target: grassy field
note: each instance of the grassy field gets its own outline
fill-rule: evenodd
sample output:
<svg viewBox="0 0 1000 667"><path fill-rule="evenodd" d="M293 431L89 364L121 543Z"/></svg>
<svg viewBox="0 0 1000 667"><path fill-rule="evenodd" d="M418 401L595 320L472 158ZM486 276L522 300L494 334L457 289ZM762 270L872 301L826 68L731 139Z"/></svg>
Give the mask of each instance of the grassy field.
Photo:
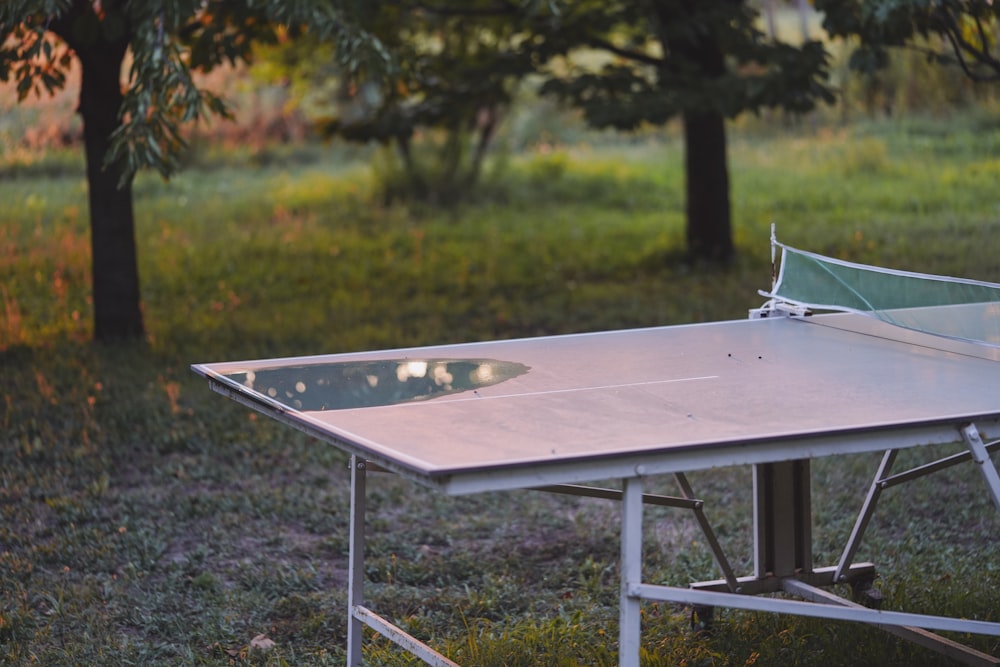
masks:
<svg viewBox="0 0 1000 667"><path fill-rule="evenodd" d="M348 472L344 455L213 395L187 368L196 362L524 336L745 317L769 281L769 225L793 245L862 262L1000 281L1000 128L985 116L947 122L921 120L736 133L730 150L738 261L724 269L684 263L681 145L671 132L629 145L569 148L521 155L477 201L451 211L374 204L368 171L338 149L313 147L248 153L193 166L168 184L144 174L135 189L148 345L107 348L89 344L89 256L83 171L74 157L6 166L0 180L0 665L315 665L344 663ZM393 477L377 476L369 484L371 536L366 570L373 607L464 665L614 665L617 651L617 515L612 503L523 492L448 499ZM981 475L961 466L886 494L858 559L878 562L886 607L1000 621L1000 516L983 495ZM645 605L645 665L941 665L938 655L856 625L738 612L723 612L714 635L692 635L684 609ZM835 561L878 457L857 456L814 463L815 558L820 566ZM648 514L646 577L676 585L718 576L691 515L652 509ZM738 468L690 476L740 573L751 569L750 470ZM381 640L365 647L370 665L411 664ZM986 652L1000 655L996 637L958 637ZM675 491L666 479L653 490ZM929 453L908 452L911 464Z"/></svg>

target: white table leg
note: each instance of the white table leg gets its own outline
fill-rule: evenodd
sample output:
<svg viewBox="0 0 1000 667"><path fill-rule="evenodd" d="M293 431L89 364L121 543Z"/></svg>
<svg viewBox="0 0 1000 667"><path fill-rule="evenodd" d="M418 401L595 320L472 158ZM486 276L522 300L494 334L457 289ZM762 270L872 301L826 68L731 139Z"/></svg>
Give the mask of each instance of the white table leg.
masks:
<svg viewBox="0 0 1000 667"><path fill-rule="evenodd" d="M979 434L978 430L973 423L962 429L962 435L972 455L974 462L978 464L984 476L996 507L1000 510L1000 476L990 457L989 453Z"/></svg>
<svg viewBox="0 0 1000 667"><path fill-rule="evenodd" d="M348 667L362 667L362 657L363 623L355 613L355 609L364 604L363 590L364 580L365 524L366 498L366 480L365 459L352 455L350 462L351 470L351 496L350 519L348 593L347 663Z"/></svg>
<svg viewBox="0 0 1000 667"><path fill-rule="evenodd" d="M641 627L641 599L632 593L633 587L642 583L642 550L643 486L641 478L631 478L624 481L622 504L621 567L619 667L639 667Z"/></svg>

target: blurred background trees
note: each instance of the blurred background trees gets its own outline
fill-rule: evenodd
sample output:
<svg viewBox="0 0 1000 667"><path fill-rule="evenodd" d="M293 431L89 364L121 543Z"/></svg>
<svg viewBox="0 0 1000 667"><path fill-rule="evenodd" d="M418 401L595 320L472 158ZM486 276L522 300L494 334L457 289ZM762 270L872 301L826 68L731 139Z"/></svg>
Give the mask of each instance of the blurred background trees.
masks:
<svg viewBox="0 0 1000 667"><path fill-rule="evenodd" d="M908 49L919 53L930 63L955 66L970 80L978 82L1000 82L1000 55L997 51L997 25L1000 9L992 0L952 0L932 2L907 2L898 0L878 2L816 0L816 7L824 16L823 27L831 37L851 39L856 44L849 60L850 66L859 71L871 73L888 67L891 49Z"/></svg>
<svg viewBox="0 0 1000 667"><path fill-rule="evenodd" d="M142 336L143 330L132 233L131 180L137 168L153 167L165 176L206 149L204 141L187 144L188 138L234 136L266 153L266 143L321 139L381 147L371 155L380 202L417 201L437 206L456 204L499 178L509 152L531 146L677 133L685 145L686 244L689 258L725 263L734 255L727 157L727 127L782 127L807 114L813 124L908 112L940 114L993 99L992 89L974 82L997 79L997 7L987 0L843 2L816 0L815 7L772 0L546 0L435 0L233 3L172 1L152 9L138 2L11 0L0 5L0 77L19 102L80 80L80 98L71 102L82 120L67 115L46 131L33 122L14 141L20 145L85 141L93 238L95 335L100 340ZM213 114L236 119L236 125L207 127L203 121Z"/></svg>

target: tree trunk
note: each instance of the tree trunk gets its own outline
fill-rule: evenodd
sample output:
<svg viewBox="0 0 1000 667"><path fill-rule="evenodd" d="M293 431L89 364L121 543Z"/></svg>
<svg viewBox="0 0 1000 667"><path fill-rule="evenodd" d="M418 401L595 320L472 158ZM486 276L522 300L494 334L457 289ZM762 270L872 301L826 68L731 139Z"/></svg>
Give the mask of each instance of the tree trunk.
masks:
<svg viewBox="0 0 1000 667"><path fill-rule="evenodd" d="M112 43L99 39L76 51L82 67L82 77L79 109L83 122L89 199L92 257L92 272L95 339L102 342L142 338L144 333L140 296L131 177L120 183L124 167L123 161L105 165L113 131L119 126L118 114L123 98L120 75L127 42Z"/></svg>
<svg viewBox="0 0 1000 667"><path fill-rule="evenodd" d="M720 110L702 102L688 106L683 113L686 187L686 237L688 253L693 259L727 263L733 256L725 118ZM660 39L666 54L664 68L667 80L678 71L695 71L705 80L718 79L726 74L725 54L713 30L697 22L679 37L671 37L667 28L679 22L693 22L698 14L699 0L666 1L662 0L652 5L661 29ZM737 5L745 0L728 0Z"/></svg>
<svg viewBox="0 0 1000 667"><path fill-rule="evenodd" d="M694 258L725 262L732 258L734 250L732 242L727 147L724 118L720 112L686 112L683 117L684 133L686 188L686 236L688 251Z"/></svg>

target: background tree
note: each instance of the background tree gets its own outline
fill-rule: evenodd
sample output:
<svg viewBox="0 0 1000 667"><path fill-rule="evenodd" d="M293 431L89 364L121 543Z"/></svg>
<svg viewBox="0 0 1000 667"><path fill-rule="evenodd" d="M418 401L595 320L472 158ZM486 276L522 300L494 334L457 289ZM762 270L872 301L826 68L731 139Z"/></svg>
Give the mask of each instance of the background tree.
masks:
<svg viewBox="0 0 1000 667"><path fill-rule="evenodd" d="M292 81L292 97L322 135L360 143L375 142L395 149L379 184L386 199L402 197L449 204L466 195L479 180L487 151L524 78L536 72L537 57L523 17L536 13L530 2L508 2L501 0L469 0L462 2L423 0L369 1L357 16L363 29L391 52L397 65L390 78L371 72L345 72L343 65L330 57L331 46L314 37L298 38L264 51L266 77Z"/></svg>
<svg viewBox="0 0 1000 667"><path fill-rule="evenodd" d="M815 0L816 8L824 14L823 24L830 36L856 40L857 45L849 60L853 69L870 73L887 66L889 49L905 47L922 51L929 59L940 63L957 65L969 79L979 82L1000 81L1000 55L997 51L1000 20L1000 4L989 0L883 0L875 2L864 2L860 0Z"/></svg>
<svg viewBox="0 0 1000 667"><path fill-rule="evenodd" d="M566 74L551 74L541 90L580 107L591 126L633 130L647 124L660 125L679 115L683 124L685 147L687 248L691 257L726 262L733 254L725 121L743 112L775 107L798 113L810 111L819 100L833 102L833 95L826 86L828 56L821 42L809 40L798 46L768 39L758 27L758 11L747 2L740 0L617 0L564 0L548 22L537 26L547 52L565 55ZM592 59L575 57L589 51L607 55L600 67L585 67Z"/></svg>
<svg viewBox="0 0 1000 667"><path fill-rule="evenodd" d="M351 20L353 5L336 6L321 0L282 1L166 0L158 4L123 0L5 0L0 6L0 81L15 80L21 100L33 93L53 92L66 84L66 73L75 60L82 70L78 110L83 122L90 217L95 338L100 341L141 338L144 334L135 242L135 227L131 184L138 168L154 167L167 176L177 167L177 158L184 147L181 126L211 114L228 115L224 101L197 86L192 72L209 70L223 63L249 59L253 43L273 41L279 25L302 27L337 45L346 67L357 70L373 64L381 54ZM132 62L123 82L123 67L129 54Z"/></svg>

